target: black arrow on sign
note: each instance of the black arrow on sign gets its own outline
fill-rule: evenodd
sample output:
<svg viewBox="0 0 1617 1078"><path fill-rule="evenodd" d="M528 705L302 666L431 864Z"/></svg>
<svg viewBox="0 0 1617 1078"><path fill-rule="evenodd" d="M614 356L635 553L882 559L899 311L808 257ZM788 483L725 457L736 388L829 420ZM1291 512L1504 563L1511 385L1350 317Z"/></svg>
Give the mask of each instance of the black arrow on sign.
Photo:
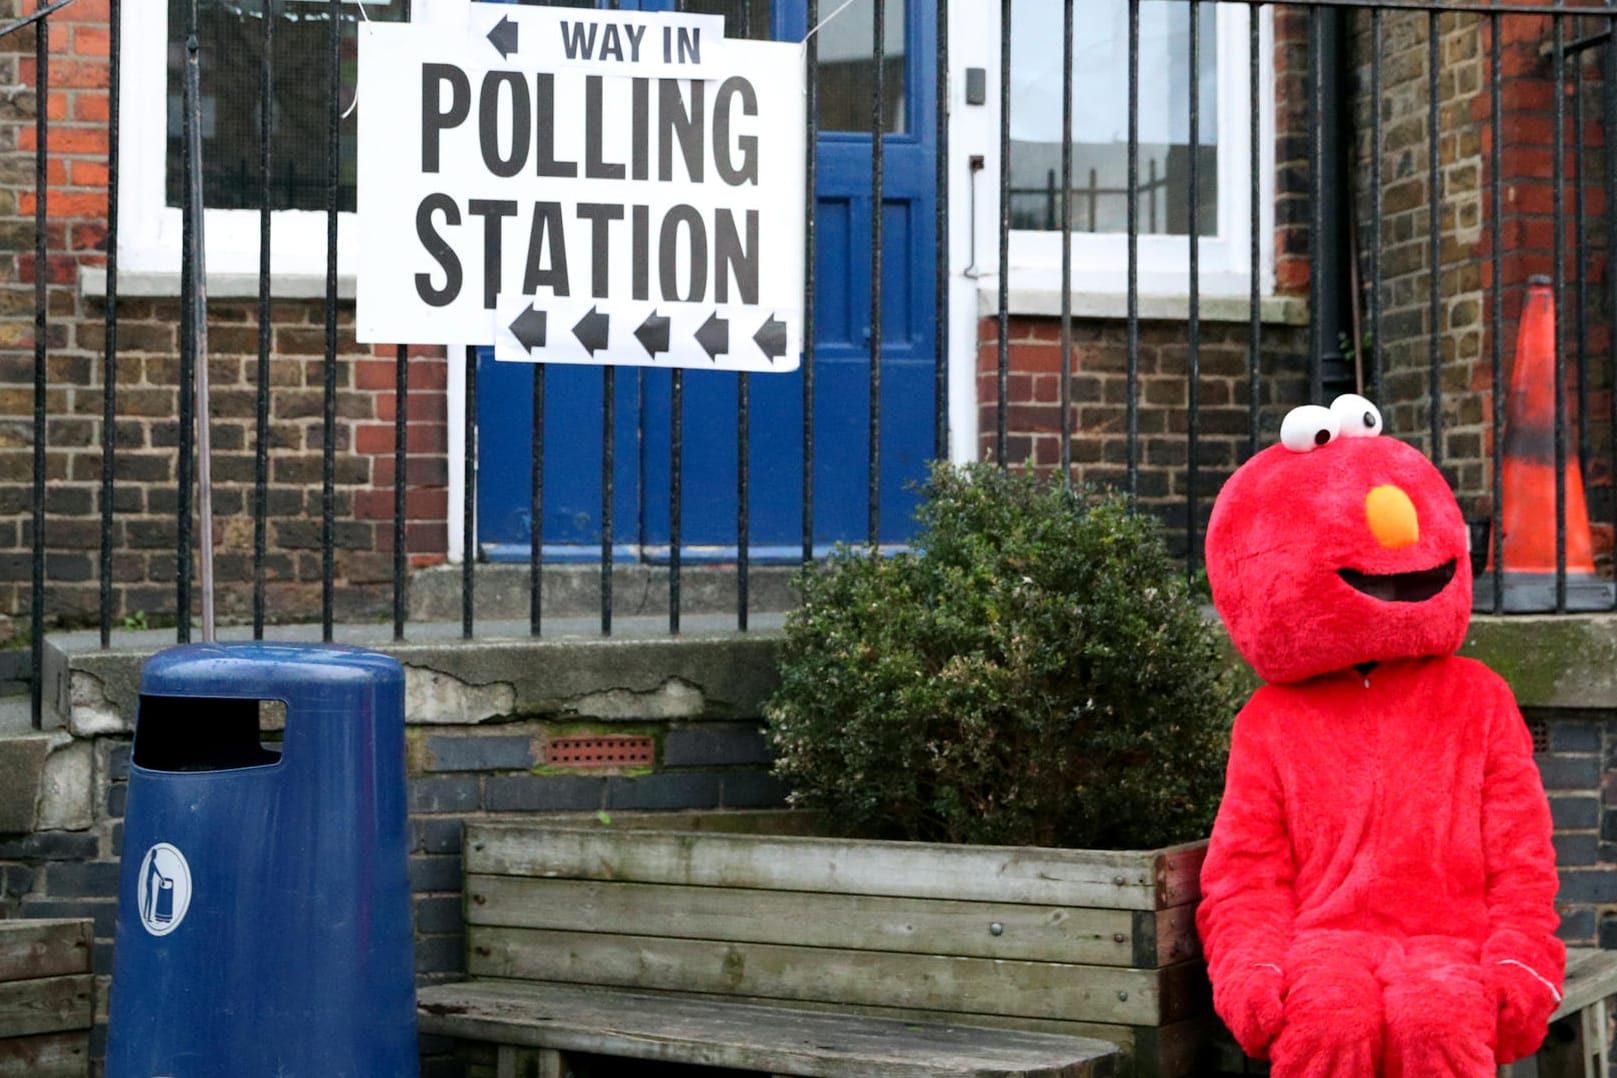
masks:
<svg viewBox="0 0 1617 1078"><path fill-rule="evenodd" d="M531 306L524 308L510 325L510 330L522 346L529 351L537 347L545 347L547 320L545 312L535 310Z"/></svg>
<svg viewBox="0 0 1617 1078"><path fill-rule="evenodd" d="M642 324L634 331L634 335L653 359L660 353L668 352L670 348L670 319L665 316L659 316L654 310Z"/></svg>
<svg viewBox="0 0 1617 1078"><path fill-rule="evenodd" d="M596 307L592 306L591 310L573 327L573 334L592 356L599 350L607 348L609 335L609 316L598 312Z"/></svg>
<svg viewBox="0 0 1617 1078"><path fill-rule="evenodd" d="M727 319L721 319L715 311L695 334L695 339L709 355L711 361L716 362L717 354L729 354L729 331Z"/></svg>
<svg viewBox="0 0 1617 1078"><path fill-rule="evenodd" d="M508 16L502 15L501 19L491 30L487 36L489 41L500 53L503 59L518 51L519 25L510 20Z"/></svg>
<svg viewBox="0 0 1617 1078"><path fill-rule="evenodd" d="M752 338L771 363L786 354L786 324L771 315Z"/></svg>

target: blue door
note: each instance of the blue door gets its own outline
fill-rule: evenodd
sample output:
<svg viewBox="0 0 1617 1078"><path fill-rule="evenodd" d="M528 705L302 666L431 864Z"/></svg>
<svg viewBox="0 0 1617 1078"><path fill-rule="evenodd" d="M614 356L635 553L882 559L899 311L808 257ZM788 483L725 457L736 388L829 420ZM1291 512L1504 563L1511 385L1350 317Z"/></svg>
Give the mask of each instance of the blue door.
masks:
<svg viewBox="0 0 1617 1078"><path fill-rule="evenodd" d="M820 107L813 422L815 544L818 549L838 540L862 542L868 538L871 287L871 95L874 66L870 0L857 0L820 29ZM915 497L908 484L922 477L933 450L935 212L936 28L923 3L888 0L884 92L884 155L881 405L880 541L901 544L910 535ZM604 385L614 382L613 537L621 555L661 560L670 541L672 376L668 371L624 368L613 374L556 365L545 370L544 529L547 560L599 557L601 536ZM684 375L681 539L683 558L733 560L738 536L738 375L690 370ZM479 364L479 536L485 557L526 560L528 551L533 369L523 364L498 364L486 355ZM804 373L750 378L749 555L755 560L796 560L802 552ZM799 41L807 30L805 0L687 0L686 10L725 13L728 35L739 36L747 16L754 36ZM672 8L672 0L625 0L619 7Z"/></svg>

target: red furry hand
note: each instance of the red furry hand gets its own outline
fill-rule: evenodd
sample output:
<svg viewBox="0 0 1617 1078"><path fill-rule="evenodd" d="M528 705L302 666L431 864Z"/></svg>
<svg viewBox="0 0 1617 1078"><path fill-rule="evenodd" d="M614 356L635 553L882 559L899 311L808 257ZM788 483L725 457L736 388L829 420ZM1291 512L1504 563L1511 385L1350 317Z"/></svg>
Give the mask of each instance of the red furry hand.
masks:
<svg viewBox="0 0 1617 1078"><path fill-rule="evenodd" d="M1496 1058L1502 1064L1513 1062L1536 1052L1545 1037L1549 1019L1559 1002L1558 994L1550 983L1526 966L1512 961L1495 961L1485 966L1485 976L1499 1007Z"/></svg>
<svg viewBox="0 0 1617 1078"><path fill-rule="evenodd" d="M1245 1053L1254 1059L1267 1059L1269 1048L1284 1024L1284 978L1279 968L1271 965L1254 965L1245 969L1227 971L1215 985L1215 1008Z"/></svg>

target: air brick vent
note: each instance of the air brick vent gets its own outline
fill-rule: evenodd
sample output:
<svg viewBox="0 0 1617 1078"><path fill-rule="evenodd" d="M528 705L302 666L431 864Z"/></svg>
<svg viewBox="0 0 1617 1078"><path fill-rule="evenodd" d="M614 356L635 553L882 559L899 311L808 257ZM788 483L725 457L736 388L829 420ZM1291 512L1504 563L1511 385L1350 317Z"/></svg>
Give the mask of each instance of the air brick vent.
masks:
<svg viewBox="0 0 1617 1078"><path fill-rule="evenodd" d="M574 736L553 738L548 743L545 753L546 764L556 767L595 768L617 768L655 765L655 740L649 736L608 735L604 736Z"/></svg>
<svg viewBox="0 0 1617 1078"><path fill-rule="evenodd" d="M1534 753L1540 754L1548 752L1550 747L1549 726L1548 721L1542 718L1531 718L1525 721L1531 735Z"/></svg>

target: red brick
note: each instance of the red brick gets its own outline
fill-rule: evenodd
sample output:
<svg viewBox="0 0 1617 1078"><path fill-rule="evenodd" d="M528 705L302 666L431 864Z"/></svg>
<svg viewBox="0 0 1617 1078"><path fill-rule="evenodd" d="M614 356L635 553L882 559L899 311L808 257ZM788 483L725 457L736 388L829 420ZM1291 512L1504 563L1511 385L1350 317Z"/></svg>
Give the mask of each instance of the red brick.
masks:
<svg viewBox="0 0 1617 1078"><path fill-rule="evenodd" d="M1298 259L1281 259L1276 267L1276 289L1282 293L1297 294L1307 290L1309 278L1309 267L1305 261Z"/></svg>
<svg viewBox="0 0 1617 1078"><path fill-rule="evenodd" d="M46 273L47 281L52 284L67 285L75 284L78 277L78 263L74 258L67 256L51 256L47 257ZM35 258L33 253L17 256L17 277L19 281L31 283L35 276Z"/></svg>
<svg viewBox="0 0 1617 1078"><path fill-rule="evenodd" d="M396 383L396 364L390 360L362 360L354 362L354 387L360 390L394 390Z"/></svg>
<svg viewBox="0 0 1617 1078"><path fill-rule="evenodd" d="M110 99L108 93L89 90L81 90L74 93L73 115L76 120L92 122L107 122L110 118Z"/></svg>
<svg viewBox="0 0 1617 1078"><path fill-rule="evenodd" d="M110 64L103 60L80 61L61 59L59 46L54 43L57 35L63 32L58 28L53 33L53 53L50 65L49 77L51 89L107 89L110 85ZM29 84L37 84L37 64L31 59L19 63L19 77Z"/></svg>
<svg viewBox="0 0 1617 1078"><path fill-rule="evenodd" d="M394 427L390 424L355 424L354 451L361 454L374 456L393 453L394 444ZM410 425L407 434L407 448L410 453L447 453L447 427L441 424L419 423Z"/></svg>
<svg viewBox="0 0 1617 1078"><path fill-rule="evenodd" d="M107 25L110 20L110 0L77 0L51 16L52 23L67 23L80 22ZM25 14L41 7L40 0L25 0Z"/></svg>
<svg viewBox="0 0 1617 1078"><path fill-rule="evenodd" d="M441 393L412 393L408 395L407 419L411 421L444 422L447 418L447 400ZM396 394L387 393L377 395L375 406L376 419L392 422L397 416Z"/></svg>
<svg viewBox="0 0 1617 1078"><path fill-rule="evenodd" d="M103 222L74 224L71 233L72 238L71 245L74 251L104 250L107 237L107 227Z"/></svg>
<svg viewBox="0 0 1617 1078"><path fill-rule="evenodd" d="M440 456L417 456L406 457L406 481L410 487L442 487L448 484L448 461ZM373 463L373 482L377 487L391 489L394 482L394 458L390 455L376 457Z"/></svg>
<svg viewBox="0 0 1617 1078"><path fill-rule="evenodd" d="M440 564L444 559L442 552L446 550L448 543L448 524L440 521L430 522L407 522L406 527L406 547L408 551L432 552L426 555L427 560L421 564ZM393 546L391 527L378 528L376 547L377 552L392 552Z"/></svg>
<svg viewBox="0 0 1617 1078"><path fill-rule="evenodd" d="M1042 372L1059 373L1062 369L1062 355L1058 344L1047 343L1012 344L1009 350L1009 365L1012 370L1022 372ZM1059 319L1050 321L1054 324L1059 324Z"/></svg>
<svg viewBox="0 0 1617 1078"><path fill-rule="evenodd" d="M1007 420L1010 429L1019 432L1044 432L1059 431L1061 423L1059 406L1032 404L1012 404L1007 410Z"/></svg>
<svg viewBox="0 0 1617 1078"><path fill-rule="evenodd" d="M86 159L73 159L68 163L70 181L73 186L107 188L109 179L109 170L106 162Z"/></svg>
<svg viewBox="0 0 1617 1078"><path fill-rule="evenodd" d="M48 197L46 211L49 217L59 219L76 219L81 218L106 219L107 196L105 191L94 192L52 191ZM30 192L18 196L18 212L25 215L35 213L36 196Z"/></svg>
<svg viewBox="0 0 1617 1078"><path fill-rule="evenodd" d="M51 154L80 154L106 156L109 146L108 132L104 128L50 127L48 144ZM19 150L30 151L37 149L36 128L31 124L18 130L17 145Z"/></svg>
<svg viewBox="0 0 1617 1078"><path fill-rule="evenodd" d="M110 57L110 30L107 26L80 25L73 28L73 52L81 57Z"/></svg>
<svg viewBox="0 0 1617 1078"><path fill-rule="evenodd" d="M448 491L442 488L418 488L406 490L406 521L446 520L448 511ZM394 493L392 489L374 489L354 491L353 512L357 519L383 520L390 521L394 519Z"/></svg>

